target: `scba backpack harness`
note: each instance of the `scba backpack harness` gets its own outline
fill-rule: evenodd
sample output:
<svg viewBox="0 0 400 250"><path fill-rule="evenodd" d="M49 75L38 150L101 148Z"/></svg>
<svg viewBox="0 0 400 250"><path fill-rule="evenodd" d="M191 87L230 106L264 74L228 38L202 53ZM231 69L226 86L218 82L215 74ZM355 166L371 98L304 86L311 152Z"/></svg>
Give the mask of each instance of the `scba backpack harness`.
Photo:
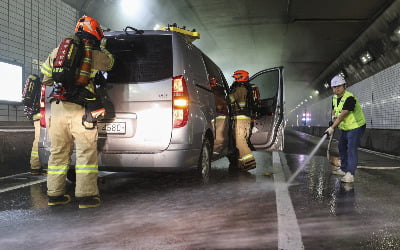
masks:
<svg viewBox="0 0 400 250"><path fill-rule="evenodd" d="M41 83L40 78L36 75L31 75L26 79L25 83L22 96L22 100L24 107L24 113L29 119L33 119L33 115L34 115L40 112L40 107L41 87Z"/></svg>
<svg viewBox="0 0 400 250"><path fill-rule="evenodd" d="M60 44L56 57L53 62L52 77L55 82L53 96L57 101L58 104L60 100L75 103L85 107L85 114L82 118L82 124L88 129L94 129L97 122L100 119L104 116L105 112L101 99L94 93L85 88L89 83L91 70L92 50L92 46L91 42L85 39L82 40L76 37L74 38L65 38ZM91 123L94 126L89 127L85 125L85 122Z"/></svg>
<svg viewBox="0 0 400 250"><path fill-rule="evenodd" d="M64 88L67 88L74 84L76 80L76 76L82 60L83 52L83 46L79 39L65 38L60 44L57 53L56 57L53 63L52 76L53 80L57 83L62 83Z"/></svg>
<svg viewBox="0 0 400 250"><path fill-rule="evenodd" d="M250 116L252 120L257 120L260 116L260 103L261 105L259 90L257 86L253 84L248 83L239 83L237 82L232 85L231 91L232 93L233 89L237 87L242 85L242 86L246 87L247 92L246 101L246 106L244 107L240 107L236 100L235 103L239 110L240 110L245 114Z"/></svg>
<svg viewBox="0 0 400 250"><path fill-rule="evenodd" d="M260 106L261 102L260 99L260 95L259 90L257 86L253 84L246 84L247 92L247 97L246 99L247 103L247 107L248 107L250 111L250 115L253 120L256 119L258 119L260 115Z"/></svg>

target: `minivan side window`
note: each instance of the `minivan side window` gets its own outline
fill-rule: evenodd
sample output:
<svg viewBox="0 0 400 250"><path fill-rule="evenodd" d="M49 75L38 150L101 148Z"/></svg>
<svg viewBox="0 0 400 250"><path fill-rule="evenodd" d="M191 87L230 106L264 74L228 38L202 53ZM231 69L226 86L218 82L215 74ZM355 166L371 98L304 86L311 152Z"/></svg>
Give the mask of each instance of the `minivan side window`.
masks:
<svg viewBox="0 0 400 250"><path fill-rule="evenodd" d="M116 38L110 39L107 42L107 49L115 56L115 63L113 69L108 74L107 82L118 83L148 82L171 78L173 74L172 38L170 35L122 35Z"/></svg>
<svg viewBox="0 0 400 250"><path fill-rule="evenodd" d="M224 81L222 77L219 69L207 56L203 54L203 57L207 71L207 72L209 76L209 80L213 78L215 78L216 81L218 85L224 86Z"/></svg>
<svg viewBox="0 0 400 250"><path fill-rule="evenodd" d="M279 81L276 79L279 79L279 72L277 71L272 71L266 74L263 74L252 80L251 79L251 83L257 85L259 89L260 95L260 99L273 99L276 97L278 89L278 85Z"/></svg>
<svg viewBox="0 0 400 250"><path fill-rule="evenodd" d="M208 75L209 79L209 85L212 91L215 96L216 109L217 113L227 115L228 111L227 93L225 87L226 85L225 80L222 75L222 73L218 67L205 55L203 53L203 57Z"/></svg>

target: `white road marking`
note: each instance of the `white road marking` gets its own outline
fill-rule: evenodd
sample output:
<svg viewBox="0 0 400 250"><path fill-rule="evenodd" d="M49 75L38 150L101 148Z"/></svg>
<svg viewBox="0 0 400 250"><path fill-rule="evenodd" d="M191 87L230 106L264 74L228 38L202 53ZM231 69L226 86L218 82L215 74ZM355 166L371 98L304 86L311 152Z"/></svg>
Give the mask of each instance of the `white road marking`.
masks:
<svg viewBox="0 0 400 250"><path fill-rule="evenodd" d="M274 180L276 199L277 208L278 224L278 249L286 249L290 250L295 249L304 249L300 230L294 209L289 194L288 187L282 167L279 154L277 152L273 152L273 158Z"/></svg>
<svg viewBox="0 0 400 250"><path fill-rule="evenodd" d="M36 184L42 183L47 181L47 178L42 179L33 181L27 183L14 186L2 189L0 189L0 193L1 193L14 190L17 189L29 186Z"/></svg>
<svg viewBox="0 0 400 250"><path fill-rule="evenodd" d="M369 153L384 157L391 159L398 160L400 160L400 156L392 155L380 152L374 151L367 149L363 148L359 148L358 150Z"/></svg>
<svg viewBox="0 0 400 250"><path fill-rule="evenodd" d="M13 175L2 177L0 177L0 180L5 179L14 178L12 177L22 176L30 173L28 172L24 173L21 173Z"/></svg>
<svg viewBox="0 0 400 250"><path fill-rule="evenodd" d="M367 169L382 170L386 170L399 169L400 167L400 166L388 167L371 166L357 166L358 169Z"/></svg>
<svg viewBox="0 0 400 250"><path fill-rule="evenodd" d="M0 129L0 132L32 132L35 130L33 129Z"/></svg>

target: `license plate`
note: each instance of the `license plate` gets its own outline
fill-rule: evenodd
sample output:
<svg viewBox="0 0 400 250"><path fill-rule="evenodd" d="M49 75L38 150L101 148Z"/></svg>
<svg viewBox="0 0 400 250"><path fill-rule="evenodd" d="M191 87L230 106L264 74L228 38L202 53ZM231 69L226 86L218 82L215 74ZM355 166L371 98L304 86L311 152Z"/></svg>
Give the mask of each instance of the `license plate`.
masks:
<svg viewBox="0 0 400 250"><path fill-rule="evenodd" d="M98 130L99 134L125 134L126 132L126 123L124 122L113 122L109 123L98 123Z"/></svg>

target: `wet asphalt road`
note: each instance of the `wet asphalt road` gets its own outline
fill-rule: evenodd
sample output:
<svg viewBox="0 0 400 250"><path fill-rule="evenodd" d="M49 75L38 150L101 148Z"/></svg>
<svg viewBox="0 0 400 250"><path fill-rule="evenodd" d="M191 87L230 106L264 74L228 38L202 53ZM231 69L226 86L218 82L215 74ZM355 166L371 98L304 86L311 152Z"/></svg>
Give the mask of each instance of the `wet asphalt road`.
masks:
<svg viewBox="0 0 400 250"><path fill-rule="evenodd" d="M358 169L355 184L341 184L338 178L330 173L330 165L326 157L326 142L295 179L292 185L288 186L281 180L288 179L304 161L319 138L310 138L299 132L286 131L286 144L284 153L255 152L258 168L247 173L229 173L227 159L214 161L211 182L204 185L189 173L103 173L99 185L103 203L99 208L78 210L76 201L63 207L47 208L45 176L34 177L26 174L0 178L0 249L175 249L364 249L400 249L400 201L399 197L400 169ZM73 185L68 183L68 192L73 194ZM370 159L378 158L369 155Z"/></svg>

